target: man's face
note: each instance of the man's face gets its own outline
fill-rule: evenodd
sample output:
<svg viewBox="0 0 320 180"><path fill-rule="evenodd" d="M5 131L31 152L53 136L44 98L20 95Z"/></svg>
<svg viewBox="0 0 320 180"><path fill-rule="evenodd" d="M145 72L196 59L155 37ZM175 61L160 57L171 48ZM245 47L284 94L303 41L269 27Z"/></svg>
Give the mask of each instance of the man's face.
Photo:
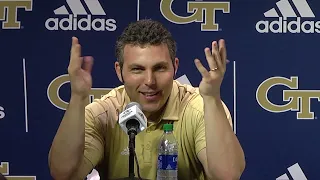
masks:
<svg viewBox="0 0 320 180"><path fill-rule="evenodd" d="M171 92L172 87L173 79L175 73L171 58L168 50L167 45L163 44L158 46L146 46L142 48L138 46L126 45L124 49L123 56L124 62L122 72L124 85L127 93L131 100L131 101L139 103L141 105L142 109L147 116L154 112L159 111L166 102ZM116 63L116 68L117 74L121 82L121 72L119 64ZM175 59L175 64L176 70L178 67L178 59Z"/></svg>

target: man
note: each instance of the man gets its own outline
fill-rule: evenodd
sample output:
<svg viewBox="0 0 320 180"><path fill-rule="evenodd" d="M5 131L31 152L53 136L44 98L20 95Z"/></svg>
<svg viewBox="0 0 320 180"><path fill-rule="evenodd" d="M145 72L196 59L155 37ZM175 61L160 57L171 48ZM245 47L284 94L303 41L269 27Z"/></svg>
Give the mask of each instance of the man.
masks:
<svg viewBox="0 0 320 180"><path fill-rule="evenodd" d="M102 179L116 179L128 176L128 136L117 123L119 114L129 102L137 102L141 105L142 109L148 120L148 128L136 136L136 149L141 177L145 179L156 179L157 149L159 139L163 132L162 127L164 123L174 123L174 134L179 143L178 166L179 179L215 179L228 180L239 179L245 167L244 153L239 142L233 132L230 114L220 97L220 88L226 69L226 48L223 40L212 43L212 50L205 48L205 54L210 70L206 69L197 58L195 61L195 65L203 77L198 88L180 84L174 78L178 68L179 60L176 56L176 44L170 33L160 23L150 20L142 20L131 24L124 31L116 43L116 57L115 68L117 75L123 86L117 87L103 97L86 106L86 100L92 85L91 74L93 63L92 57L81 57L81 47L77 38L73 37L70 62L68 69L71 86L71 98L69 104L53 142L49 154L49 164L52 176L57 180L70 179L83 179L95 166L99 168ZM134 172L137 176L137 166Z"/></svg>

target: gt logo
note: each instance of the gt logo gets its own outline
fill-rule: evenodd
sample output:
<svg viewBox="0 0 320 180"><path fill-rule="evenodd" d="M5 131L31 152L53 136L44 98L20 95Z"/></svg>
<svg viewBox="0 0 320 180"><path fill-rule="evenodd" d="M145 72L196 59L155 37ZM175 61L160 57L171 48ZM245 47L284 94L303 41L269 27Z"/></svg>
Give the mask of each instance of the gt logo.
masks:
<svg viewBox="0 0 320 180"><path fill-rule="evenodd" d="M9 175L9 162L0 162L0 173L5 176L8 180L35 180L37 179L36 176L23 176Z"/></svg>
<svg viewBox="0 0 320 180"><path fill-rule="evenodd" d="M21 28L20 21L17 20L18 12L18 8L23 8L27 11L32 11L32 0L0 0L0 20L3 21L4 21L2 25L2 29L19 29Z"/></svg>
<svg viewBox="0 0 320 180"><path fill-rule="evenodd" d="M65 84L69 83L70 81L70 79L68 74L64 74L55 78L49 85L47 89L47 96L50 102L56 107L62 110L66 110L67 106L68 106L68 102L64 101L61 97L60 95L64 93L60 92L60 88ZM87 104L91 103L93 100L93 99L100 98L104 95L110 92L111 88L91 88L91 91L89 96L86 101L87 101Z"/></svg>
<svg viewBox="0 0 320 180"><path fill-rule="evenodd" d="M193 13L192 15L185 17L180 16L176 14L172 11L172 4L174 0L161 0L160 5L160 10L163 16L169 21L173 23L180 24L186 24L194 22L202 22L201 25L201 30L204 31L217 31L219 30L219 26L216 22L216 10L222 10L224 14L225 13L229 13L230 11L230 2L192 2L188 1L187 4L188 7L187 10L188 13Z"/></svg>
<svg viewBox="0 0 320 180"><path fill-rule="evenodd" d="M311 112L310 102L312 98L316 98L320 102L320 90L298 90L298 77L293 76L289 79L282 77L272 77L262 82L259 86L256 92L256 97L257 101L261 107L268 111L276 113L284 112L289 111L297 111L297 119L314 119L314 112ZM283 100L289 103L282 105L278 105L273 103L269 101L268 96L268 92L272 87L277 85L281 85L290 88L290 90L283 90Z"/></svg>

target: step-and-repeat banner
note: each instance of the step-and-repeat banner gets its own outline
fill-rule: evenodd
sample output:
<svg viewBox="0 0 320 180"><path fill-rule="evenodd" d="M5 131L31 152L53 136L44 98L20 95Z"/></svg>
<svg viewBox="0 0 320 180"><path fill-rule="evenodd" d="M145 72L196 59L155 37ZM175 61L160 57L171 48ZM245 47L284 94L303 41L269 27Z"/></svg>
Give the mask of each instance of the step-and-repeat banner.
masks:
<svg viewBox="0 0 320 180"><path fill-rule="evenodd" d="M315 180L320 179L319 171L320 149L320 119L320 89L319 53L320 31L320 1L314 0L220 0L155 0L56 0L52 1L30 0L0 0L0 78L0 172L13 180L23 179L34 180L51 179L48 167L48 152L52 141L67 106L70 94L70 86L67 71L72 36L77 36L82 46L82 55L92 55L95 59L93 74L93 86L91 94L94 98L98 98L120 84L113 69L115 60L114 49L116 38L130 22L145 18L149 18L160 21L170 30L177 41L180 64L177 77L182 82L198 86L201 77L194 64L193 59L198 58L206 62L203 49L211 44L212 40L226 39L228 58L227 72L222 87L222 97L232 113L234 124L234 131L242 144L246 157L246 168L241 179L248 180L268 180L285 179L303 180L308 179Z"/></svg>

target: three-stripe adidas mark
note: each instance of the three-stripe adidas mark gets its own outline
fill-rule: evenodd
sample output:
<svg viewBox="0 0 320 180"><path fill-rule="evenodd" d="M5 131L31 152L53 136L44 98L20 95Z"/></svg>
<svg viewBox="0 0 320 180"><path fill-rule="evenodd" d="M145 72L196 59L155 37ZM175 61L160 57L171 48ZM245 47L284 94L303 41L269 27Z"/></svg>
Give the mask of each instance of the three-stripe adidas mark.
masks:
<svg viewBox="0 0 320 180"><path fill-rule="evenodd" d="M66 16L68 17L61 18L55 17L57 18L51 18L47 19L45 23L45 27L49 30L77 30L88 31L92 30L99 31L115 31L117 27L115 19L105 19L106 15L105 11L98 0L84 0L84 3L82 4L81 0L66 0L67 5L64 5L54 10L54 14L60 16ZM67 7L70 9L68 11Z"/></svg>
<svg viewBox="0 0 320 180"><path fill-rule="evenodd" d="M320 21L314 21L309 18L316 18L311 8L306 0L281 0L276 3L276 7L269 10L264 13L264 17L268 18L277 18L277 20L271 21L263 20L256 22L256 30L260 33L316 33L320 33Z"/></svg>
<svg viewBox="0 0 320 180"><path fill-rule="evenodd" d="M293 165L288 168L287 168L289 172L289 173L293 180L307 180L307 179L304 173L298 163L297 163ZM278 180L290 180L290 179L287 174L288 173L286 173L282 175L275 179Z"/></svg>

